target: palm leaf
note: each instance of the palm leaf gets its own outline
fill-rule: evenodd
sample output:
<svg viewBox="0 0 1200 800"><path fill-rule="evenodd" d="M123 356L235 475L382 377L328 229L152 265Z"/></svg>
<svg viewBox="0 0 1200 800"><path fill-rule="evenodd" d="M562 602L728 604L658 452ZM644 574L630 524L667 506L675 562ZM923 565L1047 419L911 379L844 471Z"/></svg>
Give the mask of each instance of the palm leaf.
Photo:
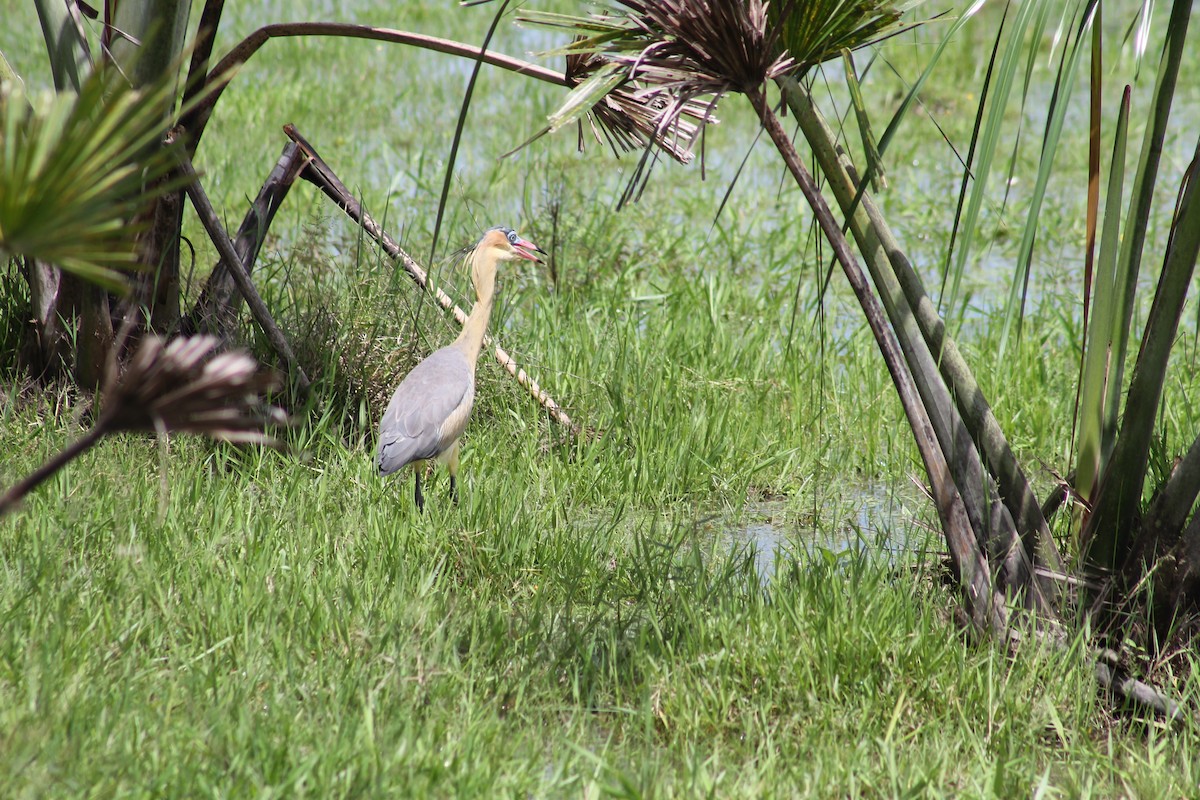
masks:
<svg viewBox="0 0 1200 800"><path fill-rule="evenodd" d="M1115 431L1117 409L1108 396L1107 387L1113 379L1114 344L1119 310L1117 300L1123 285L1117 270L1117 251L1124 185L1126 148L1130 107L1130 89L1126 85L1120 107L1113 147L1097 271L1093 282L1094 300L1084 356L1079 405L1079 428L1075 488L1080 497L1088 501L1092 500L1096 481L1111 450Z"/></svg>
<svg viewBox="0 0 1200 800"><path fill-rule="evenodd" d="M805 2L798 0L777 0L768 7L769 22L778 35L779 46L788 53L801 71L811 66L839 57L841 51L859 49L910 28L919 23L901 23L902 14L918 3L901 6L881 0L820 0Z"/></svg>
<svg viewBox="0 0 1200 800"><path fill-rule="evenodd" d="M704 124L714 122L713 112L720 97L730 91L743 92L838 55L844 49L856 49L912 26L900 23L901 7L878 0L825 0L811 4L789 0L772 4L757 0L618 0L623 11L609 10L579 18L569 15L525 12L518 20L574 32L576 40L555 52L568 57L568 81L578 87L552 116L545 134L587 114L595 129L602 129L616 149L651 140L679 161L691 160L690 147Z"/></svg>
<svg viewBox="0 0 1200 800"><path fill-rule="evenodd" d="M120 270L137 268L132 238L136 232L127 222L154 197L178 186L163 180L174 164L174 149L149 147L162 137L168 124L161 112L174 89L173 80L165 79L144 91L134 91L111 72L97 71L84 81L78 93L59 92L33 107L15 86L0 98L0 130L4 136L0 155L0 235L0 254L43 260L116 292L127 287Z"/></svg>

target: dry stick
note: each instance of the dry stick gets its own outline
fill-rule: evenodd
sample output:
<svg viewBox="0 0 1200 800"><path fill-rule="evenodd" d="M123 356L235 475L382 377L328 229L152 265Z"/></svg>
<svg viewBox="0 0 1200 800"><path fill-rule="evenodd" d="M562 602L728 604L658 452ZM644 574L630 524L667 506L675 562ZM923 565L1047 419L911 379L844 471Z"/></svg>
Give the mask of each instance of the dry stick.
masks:
<svg viewBox="0 0 1200 800"><path fill-rule="evenodd" d="M956 487L928 416L921 402L894 335L888 327L882 311L827 204L800 160L788 135L770 108L763 87L746 89L747 96L810 206L826 239L831 245L864 312L894 382L928 473L933 496L953 563L959 575L972 621L977 628L1003 636L1007 626L1007 614L1002 597L995 590L986 558L974 536L963 501Z"/></svg>
<svg viewBox="0 0 1200 800"><path fill-rule="evenodd" d="M285 133L304 150L309 160L301 176L318 187L333 200L375 240L387 254L396 259L419 287L432 295L440 306L454 315L460 325L466 322L467 314L454 304L453 300L440 289L430 285L427 274L365 211L332 170L291 123L284 126ZM502 347L494 345L494 355L496 359L547 411L554 420L576 435L581 431L562 409L515 361ZM486 345L493 345L495 341L489 335L484 339Z"/></svg>
<svg viewBox="0 0 1200 800"><path fill-rule="evenodd" d="M210 238L229 267L230 272L247 303L252 315L268 339L276 353L284 360L290 372L294 374L301 393L306 393L311 385L303 369L298 363L290 346L251 281L227 233L220 222L200 183L191 161L186 154L181 152L179 162L181 171L188 180L186 191L198 215Z"/></svg>
<svg viewBox="0 0 1200 800"><path fill-rule="evenodd" d="M1176 701L1143 682L1120 673L1102 660L1098 660L1095 666L1095 673L1098 683L1109 691L1119 695L1136 704L1151 709L1171 722L1182 722L1184 713Z"/></svg>
<svg viewBox="0 0 1200 800"><path fill-rule="evenodd" d="M288 141L279 160L271 172L243 220L236 236L235 247L246 273L251 274L265 235L277 211L304 165L304 156L298 145ZM214 268L199 298L180 328L185 334L203 329L216 335L227 336L241 298L230 269L222 258Z"/></svg>

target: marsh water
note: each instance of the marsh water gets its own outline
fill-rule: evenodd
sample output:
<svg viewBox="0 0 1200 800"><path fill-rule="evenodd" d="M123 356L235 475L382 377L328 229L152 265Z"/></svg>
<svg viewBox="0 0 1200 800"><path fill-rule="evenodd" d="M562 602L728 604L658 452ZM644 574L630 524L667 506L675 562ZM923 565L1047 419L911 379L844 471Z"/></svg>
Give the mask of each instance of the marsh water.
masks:
<svg viewBox="0 0 1200 800"><path fill-rule="evenodd" d="M714 517L703 523L718 544L714 559L724 555L752 557L758 578L766 586L784 562L794 559L801 564L816 561L833 565L853 559L882 560L892 566L914 561L937 549L929 543L930 527L920 524L920 516L928 507L924 499L910 483L898 487L877 483L850 490L840 495L834 505L805 508L785 500L767 500L748 503L739 515Z"/></svg>

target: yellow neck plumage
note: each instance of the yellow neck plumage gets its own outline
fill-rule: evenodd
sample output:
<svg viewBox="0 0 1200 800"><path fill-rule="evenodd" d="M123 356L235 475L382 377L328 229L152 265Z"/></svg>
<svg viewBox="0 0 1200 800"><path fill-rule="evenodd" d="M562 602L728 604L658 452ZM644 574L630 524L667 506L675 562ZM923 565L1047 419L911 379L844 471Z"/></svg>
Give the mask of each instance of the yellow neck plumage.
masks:
<svg viewBox="0 0 1200 800"><path fill-rule="evenodd" d="M478 297L461 331L454 344L465 352L472 364L476 363L493 306L494 300L496 272L500 254L494 247L478 247L471 257L473 283Z"/></svg>

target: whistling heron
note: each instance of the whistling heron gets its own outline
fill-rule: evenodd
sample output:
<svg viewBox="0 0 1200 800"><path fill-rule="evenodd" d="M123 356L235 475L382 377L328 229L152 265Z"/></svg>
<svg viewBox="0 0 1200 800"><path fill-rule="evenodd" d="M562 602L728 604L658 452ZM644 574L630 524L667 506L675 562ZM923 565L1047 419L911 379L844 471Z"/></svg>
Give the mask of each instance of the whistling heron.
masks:
<svg viewBox="0 0 1200 800"><path fill-rule="evenodd" d="M451 498L457 503L456 475L459 461L459 437L463 433L473 405L475 393L475 370L486 328L493 306L498 262L522 259L540 261L534 253L546 253L508 227L494 227L487 231L476 245L470 257L472 277L477 299L460 334L453 343L430 354L407 375L396 390L381 420L376 462L380 475L385 476L412 464L415 472L415 501L419 511L425 506L420 482L426 461L435 460L449 467Z"/></svg>

